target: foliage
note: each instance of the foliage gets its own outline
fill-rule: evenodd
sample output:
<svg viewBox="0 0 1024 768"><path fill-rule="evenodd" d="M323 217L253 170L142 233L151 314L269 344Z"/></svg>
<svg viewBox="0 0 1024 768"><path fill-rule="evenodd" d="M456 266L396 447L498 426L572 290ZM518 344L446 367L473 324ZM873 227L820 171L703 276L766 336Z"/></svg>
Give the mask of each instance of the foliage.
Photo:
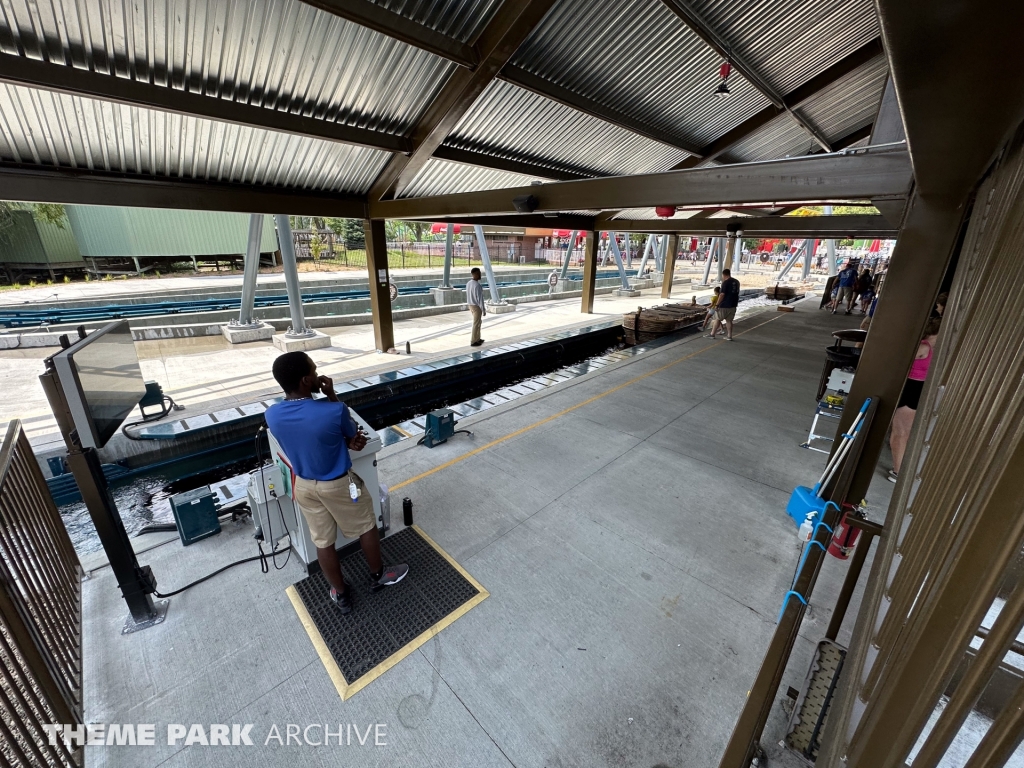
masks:
<svg viewBox="0 0 1024 768"><path fill-rule="evenodd" d="M311 237L309 243L310 252L315 262L319 262L321 254L327 247L325 240L317 230Z"/></svg>
<svg viewBox="0 0 1024 768"><path fill-rule="evenodd" d="M62 230L68 222L65 207L60 204L39 204L21 203L6 201L0 201L0 242L6 242L15 223L14 211L23 210L29 210L36 221L48 223Z"/></svg>
<svg viewBox="0 0 1024 768"><path fill-rule="evenodd" d="M864 204L866 205L838 205L832 206L832 215L878 215L879 211L872 205ZM786 215L795 216L811 216L824 215L824 206L804 206Z"/></svg>
<svg viewBox="0 0 1024 768"><path fill-rule="evenodd" d="M43 203L39 204L33 204L31 207L34 218L38 221L48 223L60 229L64 229L68 221L65 207L61 204L56 204Z"/></svg>

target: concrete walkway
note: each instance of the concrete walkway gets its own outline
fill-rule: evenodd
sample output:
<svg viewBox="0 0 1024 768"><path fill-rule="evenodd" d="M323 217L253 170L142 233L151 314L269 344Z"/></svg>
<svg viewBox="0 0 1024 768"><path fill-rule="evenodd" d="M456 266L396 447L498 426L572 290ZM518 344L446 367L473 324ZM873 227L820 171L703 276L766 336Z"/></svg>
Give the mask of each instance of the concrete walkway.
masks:
<svg viewBox="0 0 1024 768"><path fill-rule="evenodd" d="M799 448L811 420L816 385L830 331L850 324L803 303L793 315L764 310L741 321L734 343L693 337L463 421L475 433L431 450L402 443L381 453L380 472L397 497L412 497L418 525L489 590L492 596L345 703L341 701L283 591L304 574L294 561L263 576L255 563L241 566L174 598L166 624L128 637L118 635L125 611L110 573L100 569L84 585L86 718L104 723L156 723L156 747L89 747L92 766L365 766L567 768L639 767L700 768L716 766L762 657L799 554L795 527L783 510L793 485L812 483L825 457ZM166 591L254 551L251 526L228 527L222 534L184 549L174 542L144 555ZM782 688L801 685L814 645L824 632L846 565L828 557ZM386 746L262 746L274 725L284 734L286 724L384 725ZM254 747L167 746L167 723L251 723ZM777 743L785 716L775 705L764 743ZM883 510L891 486L882 480L872 506ZM853 613L839 640L847 641Z"/></svg>

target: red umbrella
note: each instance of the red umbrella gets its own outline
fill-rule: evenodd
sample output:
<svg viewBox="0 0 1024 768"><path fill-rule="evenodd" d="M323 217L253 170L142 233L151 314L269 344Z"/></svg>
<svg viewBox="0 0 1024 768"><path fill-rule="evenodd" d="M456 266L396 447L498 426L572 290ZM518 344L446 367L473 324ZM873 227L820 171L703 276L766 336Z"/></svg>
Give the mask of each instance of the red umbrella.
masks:
<svg viewBox="0 0 1024 768"><path fill-rule="evenodd" d="M878 253L880 250L881 241L878 239L874 239L869 248L869 253Z"/></svg>
<svg viewBox="0 0 1024 768"><path fill-rule="evenodd" d="M432 223L431 228L431 234L437 234L442 233L447 231L447 223ZM460 234L461 230L461 225L457 224L454 224L453 229L454 234Z"/></svg>

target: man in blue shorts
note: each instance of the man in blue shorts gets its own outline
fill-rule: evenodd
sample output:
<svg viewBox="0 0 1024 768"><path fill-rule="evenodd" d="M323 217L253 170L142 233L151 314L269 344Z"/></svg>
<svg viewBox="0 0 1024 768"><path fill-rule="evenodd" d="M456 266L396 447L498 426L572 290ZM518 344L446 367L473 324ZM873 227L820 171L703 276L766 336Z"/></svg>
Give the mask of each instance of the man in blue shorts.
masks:
<svg viewBox="0 0 1024 768"><path fill-rule="evenodd" d="M349 449L360 451L366 446L366 437L357 426L345 404L339 401L329 377L317 375L315 363L303 352L288 352L275 359L272 370L274 377L285 393L285 400L270 406L265 415L267 425L291 462L295 477L293 498L308 524L321 569L330 586L330 596L343 615L352 612L352 590L344 579L335 546L339 529L346 538L358 538L370 572L371 587L375 590L398 583L410 570L406 564L386 566L382 564L379 535L371 497L362 479L353 471ZM351 497L351 483L356 487L356 499ZM314 399L314 393L322 393L326 398Z"/></svg>

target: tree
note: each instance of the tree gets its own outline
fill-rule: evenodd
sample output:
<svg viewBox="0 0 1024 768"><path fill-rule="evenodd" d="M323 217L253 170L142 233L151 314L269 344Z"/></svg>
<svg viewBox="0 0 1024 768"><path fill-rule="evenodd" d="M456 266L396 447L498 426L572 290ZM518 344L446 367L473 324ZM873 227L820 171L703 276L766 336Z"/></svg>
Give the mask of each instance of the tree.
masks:
<svg viewBox="0 0 1024 768"><path fill-rule="evenodd" d="M6 242L15 223L14 212L18 210L27 210L31 212L35 220L50 224L62 230L68 222L65 206L61 204L42 204L20 203L5 201L0 201L0 241Z"/></svg>

